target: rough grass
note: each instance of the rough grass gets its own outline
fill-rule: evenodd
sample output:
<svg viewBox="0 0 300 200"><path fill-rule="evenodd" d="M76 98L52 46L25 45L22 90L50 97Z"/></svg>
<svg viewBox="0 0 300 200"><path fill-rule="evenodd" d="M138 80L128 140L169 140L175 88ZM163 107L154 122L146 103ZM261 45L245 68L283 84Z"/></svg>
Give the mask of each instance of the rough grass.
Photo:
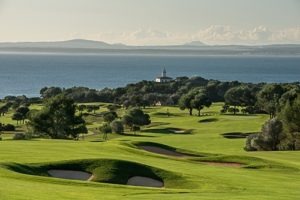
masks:
<svg viewBox="0 0 300 200"><path fill-rule="evenodd" d="M187 111L182 111L174 107L156 107L145 110L151 115L153 124L142 130L163 129L174 127L183 130L193 130L193 134L175 134L155 133L148 131L137 133L140 137L128 132L126 136L109 136L110 140L106 142L91 142L97 139L101 140L101 135L93 134L80 141L45 140L41 139L29 141L14 141L9 139L9 134L5 134L4 140L0 142L0 161L3 165L0 169L0 200L38 199L43 200L62 199L87 200L106 199L195 199L250 200L254 199L265 200L285 200L296 199L300 194L300 152L285 151L281 152L245 152L243 148L245 143L245 138L235 139L224 138L222 134L231 133L250 133L260 131L261 126L269 117L265 115L236 115L219 115L222 103L218 103L208 109L204 109L201 117L193 116L188 116ZM17 163L16 166L25 168L34 165L41 166L60 163L71 163L75 161L84 162L98 160L111 160L135 163L139 166L145 166L153 172L157 169L161 174L154 173L163 179L170 177L170 185L160 189L154 188L147 188L105 183L77 181L52 178L45 176L35 176L16 172L4 167L9 163ZM177 158L157 155L137 148L136 144L146 143L153 143L179 151L188 152L206 156L194 158ZM135 166L127 165L123 167L108 162L100 167L98 172L100 179L108 179L113 178L113 174L124 173L128 170L136 170ZM243 167L239 168L205 165L204 161L217 162L233 162L242 163ZM165 113L167 109L171 113L170 117L153 113ZM93 127L89 127L91 131L99 122L94 118ZM5 117L1 117L0 121L9 120ZM199 121L214 118L212 121ZM120 176L115 176L121 180Z"/></svg>

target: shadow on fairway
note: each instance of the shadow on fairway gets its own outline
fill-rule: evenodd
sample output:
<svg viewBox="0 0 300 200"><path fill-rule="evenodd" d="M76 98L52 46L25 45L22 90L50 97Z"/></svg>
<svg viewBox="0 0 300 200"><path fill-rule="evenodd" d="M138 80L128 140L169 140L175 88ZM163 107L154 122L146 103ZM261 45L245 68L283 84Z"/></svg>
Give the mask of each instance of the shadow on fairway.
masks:
<svg viewBox="0 0 300 200"><path fill-rule="evenodd" d="M199 123L205 123L216 122L219 120L216 118L209 118L205 119L199 120Z"/></svg>
<svg viewBox="0 0 300 200"><path fill-rule="evenodd" d="M251 132L247 133L239 132L233 132L229 133L225 133L221 134L224 138L231 139L239 139L248 138L246 137L253 134L257 134L259 132Z"/></svg>
<svg viewBox="0 0 300 200"><path fill-rule="evenodd" d="M184 129L169 127L165 128L154 128L143 130L142 131L142 132L149 133L167 134L192 134L193 129Z"/></svg>

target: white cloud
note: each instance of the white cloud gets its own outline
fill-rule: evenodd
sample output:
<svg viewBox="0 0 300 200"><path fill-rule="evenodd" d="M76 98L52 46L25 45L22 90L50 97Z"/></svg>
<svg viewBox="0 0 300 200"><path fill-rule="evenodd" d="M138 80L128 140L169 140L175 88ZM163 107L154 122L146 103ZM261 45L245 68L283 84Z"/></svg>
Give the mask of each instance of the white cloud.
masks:
<svg viewBox="0 0 300 200"><path fill-rule="evenodd" d="M271 38L271 41L282 43L300 43L300 25L299 27L291 28L286 29L275 32L273 34Z"/></svg>
<svg viewBox="0 0 300 200"><path fill-rule="evenodd" d="M175 44L179 44L197 40L209 44L260 44L283 43L300 43L300 27L294 27L285 29L277 30L272 30L264 26L260 26L252 28L253 29L243 30L235 29L230 26L218 25L213 25L207 28L202 29L194 33L177 33L157 30L151 29L141 29L134 31L130 32L116 33L110 32L97 34L97 38L93 37L94 39L106 41L112 43L122 43L134 45L154 45Z"/></svg>

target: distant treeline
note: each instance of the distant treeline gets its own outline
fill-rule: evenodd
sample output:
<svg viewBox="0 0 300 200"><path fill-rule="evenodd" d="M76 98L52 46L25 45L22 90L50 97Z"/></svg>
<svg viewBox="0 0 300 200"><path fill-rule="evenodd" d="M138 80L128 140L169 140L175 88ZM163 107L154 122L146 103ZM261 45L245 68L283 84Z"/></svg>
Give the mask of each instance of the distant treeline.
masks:
<svg viewBox="0 0 300 200"><path fill-rule="evenodd" d="M244 83L236 81L226 82L215 80L208 80L201 77L178 77L169 83L157 83L153 81L144 81L117 88L105 88L101 90L92 89L85 87L59 88L61 87L45 87L40 90L41 97L32 98L28 98L25 96L13 97L15 96L8 96L4 98L4 101L14 102L17 104L27 104L40 102L44 99L47 99L55 96L59 94L63 94L78 103L98 102L113 103L122 105L125 107L144 107L158 105L165 105L172 106L180 104L180 98L196 90L204 90L207 97L211 102L225 102L231 106L243 106L262 107L263 101L274 101L274 104L279 103L279 100L284 93L293 90L299 90L299 82L293 83L272 84L262 83L255 84L253 83ZM272 115L271 108L261 109ZM224 107L225 112L229 107Z"/></svg>

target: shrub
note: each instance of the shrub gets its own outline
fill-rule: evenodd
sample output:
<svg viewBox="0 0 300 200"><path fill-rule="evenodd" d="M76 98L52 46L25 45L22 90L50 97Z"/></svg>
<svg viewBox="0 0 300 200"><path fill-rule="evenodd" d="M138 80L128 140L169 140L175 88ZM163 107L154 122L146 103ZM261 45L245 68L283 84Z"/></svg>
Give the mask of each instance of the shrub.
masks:
<svg viewBox="0 0 300 200"><path fill-rule="evenodd" d="M118 116L116 112L108 112L104 114L103 117L103 118L105 122L109 122L109 123L115 120Z"/></svg>
<svg viewBox="0 0 300 200"><path fill-rule="evenodd" d="M284 132L283 131L283 123L279 120L277 118L273 118L265 123L262 127L262 132L258 134L248 136L246 142L245 150L248 151L260 150L271 151L279 150L280 148L281 143L283 143L286 138L286 136Z"/></svg>
<svg viewBox="0 0 300 200"><path fill-rule="evenodd" d="M106 123L99 128L101 133L105 134L110 133L112 133L112 129L110 125L107 123Z"/></svg>
<svg viewBox="0 0 300 200"><path fill-rule="evenodd" d="M110 127L111 125L112 132L119 134L123 134L124 132L124 127L122 122L118 120L113 120L115 121L111 122Z"/></svg>
<svg viewBox="0 0 300 200"><path fill-rule="evenodd" d="M25 140L26 139L26 135L23 133L15 133L13 137L13 140Z"/></svg>
<svg viewBox="0 0 300 200"><path fill-rule="evenodd" d="M11 124L7 124L3 126L2 129L4 131L15 131L15 126Z"/></svg>
<svg viewBox="0 0 300 200"><path fill-rule="evenodd" d="M140 131L141 130L140 126L134 125L132 128L132 130L134 133Z"/></svg>
<svg viewBox="0 0 300 200"><path fill-rule="evenodd" d="M239 109L238 108L230 107L229 109L228 107L228 112L233 113L238 113L239 111Z"/></svg>

